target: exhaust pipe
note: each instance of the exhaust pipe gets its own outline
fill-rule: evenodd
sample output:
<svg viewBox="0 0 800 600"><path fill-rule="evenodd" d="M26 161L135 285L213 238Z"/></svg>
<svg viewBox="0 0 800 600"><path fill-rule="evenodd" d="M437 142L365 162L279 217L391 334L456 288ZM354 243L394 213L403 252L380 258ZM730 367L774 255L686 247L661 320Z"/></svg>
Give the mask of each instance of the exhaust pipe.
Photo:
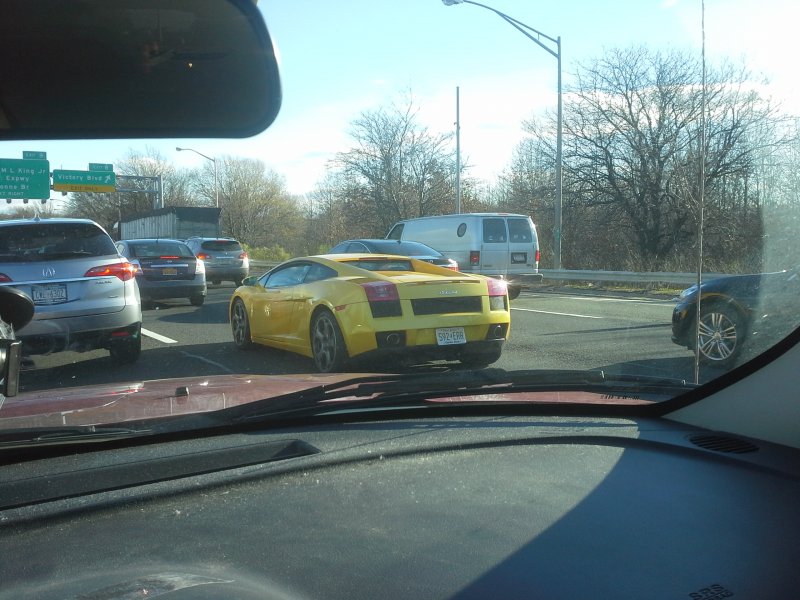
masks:
<svg viewBox="0 0 800 600"><path fill-rule="evenodd" d="M399 346L401 339L399 333L391 333L386 336L386 342L388 346Z"/></svg>

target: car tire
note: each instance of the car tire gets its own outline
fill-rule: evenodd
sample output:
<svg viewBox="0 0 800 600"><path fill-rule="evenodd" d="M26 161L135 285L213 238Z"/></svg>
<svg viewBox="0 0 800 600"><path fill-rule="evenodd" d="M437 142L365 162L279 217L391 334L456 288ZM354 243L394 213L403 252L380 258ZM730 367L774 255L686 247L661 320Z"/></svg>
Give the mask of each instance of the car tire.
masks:
<svg viewBox="0 0 800 600"><path fill-rule="evenodd" d="M155 306L155 302L152 300L147 299L149 300L142 299L141 302L141 306L142 310L152 310Z"/></svg>
<svg viewBox="0 0 800 600"><path fill-rule="evenodd" d="M477 369L486 367L494 363L501 358L502 347L499 343L494 346L476 351L464 351L459 357L460 363L466 367L473 369Z"/></svg>
<svg viewBox="0 0 800 600"><path fill-rule="evenodd" d="M701 305L701 310L699 334L700 358L703 363L726 368L732 366L740 353L744 336L744 327L745 321L737 310L729 305L717 302Z"/></svg>
<svg viewBox="0 0 800 600"><path fill-rule="evenodd" d="M234 302L231 312L230 320L234 344L241 350L247 350L252 348L253 346L250 330L249 320L244 302L238 297Z"/></svg>
<svg viewBox="0 0 800 600"><path fill-rule="evenodd" d="M236 279L238 280L234 280L235 287L239 287L243 285L243 279Z"/></svg>
<svg viewBox="0 0 800 600"><path fill-rule="evenodd" d="M117 340L113 341L109 349L111 359L118 366L136 363L141 353L141 330L139 326L134 334L126 339Z"/></svg>
<svg viewBox="0 0 800 600"><path fill-rule="evenodd" d="M190 302L192 306L202 306L204 303L205 299L205 295L198 294L189 298Z"/></svg>
<svg viewBox="0 0 800 600"><path fill-rule="evenodd" d="M318 370L323 373L334 372L341 369L347 359L347 351L343 336L334 315L326 310L321 310L313 316L310 329L312 356Z"/></svg>
<svg viewBox="0 0 800 600"><path fill-rule="evenodd" d="M508 287L508 292L509 300L514 300L520 295L521 291L521 287L517 285L509 284Z"/></svg>

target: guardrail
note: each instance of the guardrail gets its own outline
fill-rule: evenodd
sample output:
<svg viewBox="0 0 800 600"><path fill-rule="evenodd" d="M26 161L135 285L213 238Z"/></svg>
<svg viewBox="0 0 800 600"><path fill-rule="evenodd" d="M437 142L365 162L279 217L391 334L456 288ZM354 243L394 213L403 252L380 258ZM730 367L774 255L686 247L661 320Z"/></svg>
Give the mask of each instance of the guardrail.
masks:
<svg viewBox="0 0 800 600"><path fill-rule="evenodd" d="M613 283L672 284L689 286L696 283L697 277L696 273L646 272L614 271L567 270L539 269L545 280L601 282ZM280 263L275 261L264 261L250 260L251 268L267 270ZM710 273L703 273L703 281L725 276L724 274Z"/></svg>
<svg viewBox="0 0 800 600"><path fill-rule="evenodd" d="M583 281L617 283L636 283L673 284L690 286L697 282L697 273L647 272L605 271L571 270L561 270L539 269L545 279L568 281ZM703 273L702 279L705 281L725 276L725 274L711 273Z"/></svg>

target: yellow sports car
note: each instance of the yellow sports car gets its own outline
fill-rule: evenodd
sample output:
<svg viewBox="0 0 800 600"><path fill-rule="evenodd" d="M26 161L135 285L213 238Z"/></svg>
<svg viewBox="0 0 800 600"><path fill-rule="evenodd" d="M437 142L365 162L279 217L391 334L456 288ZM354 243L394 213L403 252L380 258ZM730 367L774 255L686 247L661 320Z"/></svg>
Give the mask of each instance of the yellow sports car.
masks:
<svg viewBox="0 0 800 600"><path fill-rule="evenodd" d="M415 360L454 359L475 367L488 365L498 360L509 332L510 316L507 288L504 281L477 275L463 274L408 257L370 254L347 254L304 257L285 262L259 277L249 277L234 293L230 302L229 313L234 341L238 348L246 349L257 343L312 357L319 372L338 371L348 359L381 353L407 355Z"/></svg>

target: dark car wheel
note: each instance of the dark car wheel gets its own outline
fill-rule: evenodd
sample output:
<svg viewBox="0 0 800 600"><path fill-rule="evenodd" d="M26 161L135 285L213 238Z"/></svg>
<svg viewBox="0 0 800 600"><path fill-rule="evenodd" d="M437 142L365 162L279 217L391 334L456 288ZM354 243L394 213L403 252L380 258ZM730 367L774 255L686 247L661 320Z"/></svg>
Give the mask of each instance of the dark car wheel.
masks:
<svg viewBox="0 0 800 600"><path fill-rule="evenodd" d="M138 329L135 334L127 338L114 340L109 349L111 359L117 365L125 365L135 363L138 359L141 353L141 333Z"/></svg>
<svg viewBox="0 0 800 600"><path fill-rule="evenodd" d="M189 298L191 305L196 306L201 306L203 305L205 300L205 296L201 294L197 294Z"/></svg>
<svg viewBox="0 0 800 600"><path fill-rule="evenodd" d="M326 373L340 370L347 358L347 351L341 331L334 316L326 310L322 310L315 315L311 324L311 337L312 355L317 368L321 372Z"/></svg>
<svg viewBox="0 0 800 600"><path fill-rule="evenodd" d="M243 301L237 298L234 303L231 314L231 326L234 343L240 349L245 350L253 347L253 343L251 337L249 321L246 308Z"/></svg>
<svg viewBox="0 0 800 600"><path fill-rule="evenodd" d="M513 284L508 284L508 292L509 300L514 300L520 295L521 291L521 287Z"/></svg>
<svg viewBox="0 0 800 600"><path fill-rule="evenodd" d="M744 321L739 313L732 307L717 303L706 305L701 305L701 313L698 340L701 360L708 364L723 367L728 367L734 362L740 352L744 334Z"/></svg>

